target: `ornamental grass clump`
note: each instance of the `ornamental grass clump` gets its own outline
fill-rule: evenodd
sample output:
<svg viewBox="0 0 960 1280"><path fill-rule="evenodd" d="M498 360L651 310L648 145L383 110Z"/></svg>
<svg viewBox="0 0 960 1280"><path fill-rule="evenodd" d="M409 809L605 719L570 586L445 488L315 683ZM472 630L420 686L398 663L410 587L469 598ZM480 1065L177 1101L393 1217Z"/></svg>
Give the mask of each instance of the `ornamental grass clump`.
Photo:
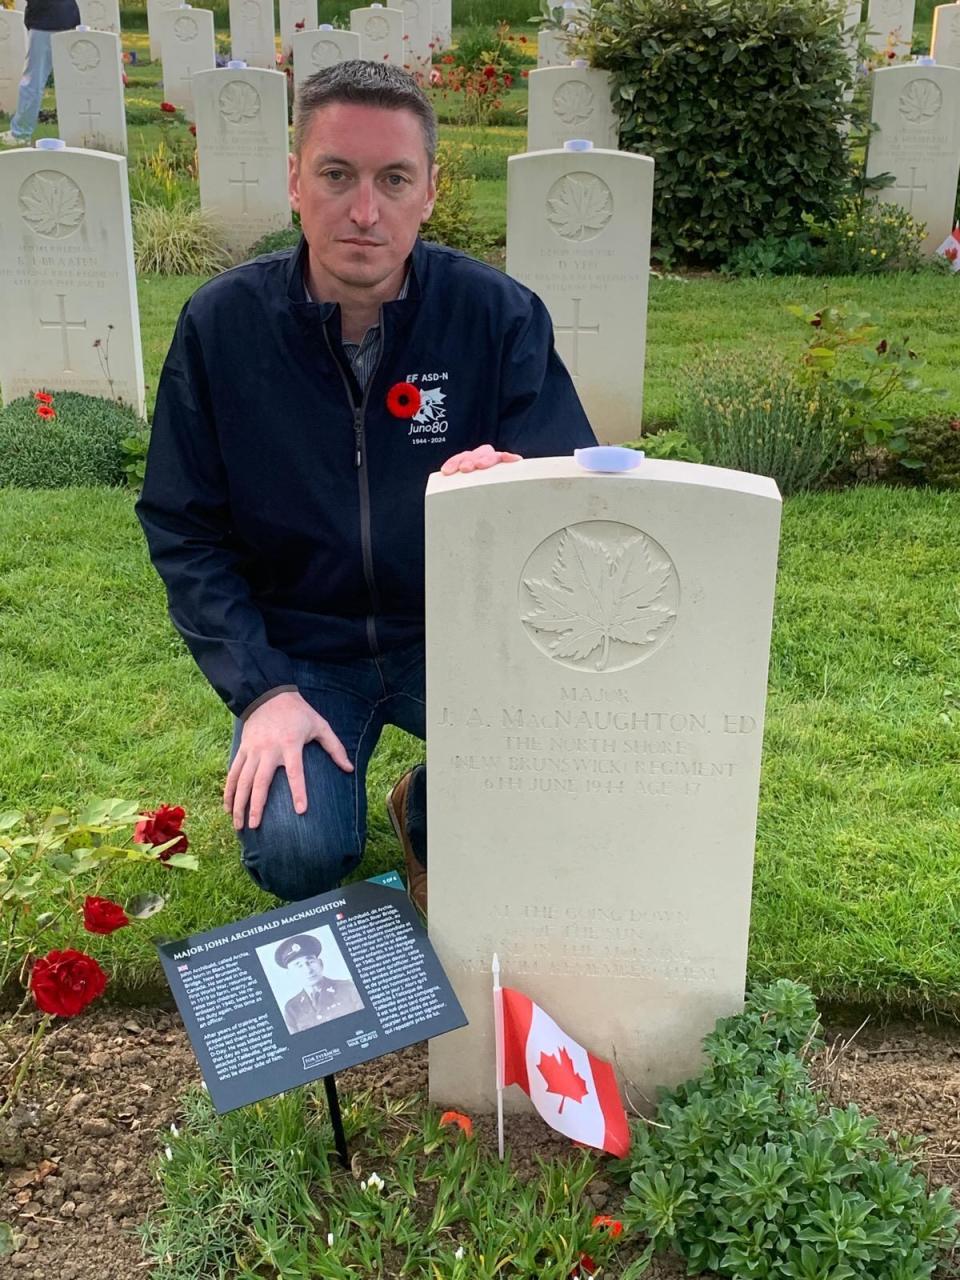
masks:
<svg viewBox="0 0 960 1280"><path fill-rule="evenodd" d="M200 208L184 202L178 202L168 208L162 205L136 204L133 208L133 223L135 262L138 273L155 273L165 275L214 275L231 264L231 256L224 242L221 230L213 217Z"/></svg>
<svg viewBox="0 0 960 1280"><path fill-rule="evenodd" d="M631 1195L624 1204L625 1224L649 1236L648 1257L672 1247L686 1260L690 1274L701 1271L742 1280L926 1280L957 1241L957 1220L946 1186L931 1195L913 1157L920 1142L876 1134L877 1122L854 1107L832 1108L811 1082L810 1057L819 1046L819 1023L810 990L799 984L782 980L753 990L742 1014L721 1020L703 1042L707 1065L701 1075L662 1095L654 1127L638 1127L629 1161Z"/></svg>
<svg viewBox="0 0 960 1280"><path fill-rule="evenodd" d="M677 428L701 451L705 463L773 477L784 495L823 484L847 453L846 411L841 397L832 386L805 370L788 364L774 351L760 351L750 355L716 353L700 361L679 391Z"/></svg>
<svg viewBox="0 0 960 1280"><path fill-rule="evenodd" d="M0 487L37 488L61 488L75 486L119 486L125 482L123 441L144 425L133 409L110 400L74 393L37 391L34 395L17 399L0 408ZM97 349L107 354L109 337ZM109 377L109 354L102 355Z"/></svg>

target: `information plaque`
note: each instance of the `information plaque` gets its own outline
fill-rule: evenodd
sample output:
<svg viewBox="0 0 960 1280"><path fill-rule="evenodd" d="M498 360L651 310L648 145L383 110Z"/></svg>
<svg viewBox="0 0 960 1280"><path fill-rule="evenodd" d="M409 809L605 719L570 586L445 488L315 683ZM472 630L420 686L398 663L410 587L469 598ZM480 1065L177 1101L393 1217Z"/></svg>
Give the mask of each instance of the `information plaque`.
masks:
<svg viewBox="0 0 960 1280"><path fill-rule="evenodd" d="M226 1112L465 1025L465 1016L431 946L422 923L392 874L374 881L364 881L158 947L163 966L216 1110Z"/></svg>

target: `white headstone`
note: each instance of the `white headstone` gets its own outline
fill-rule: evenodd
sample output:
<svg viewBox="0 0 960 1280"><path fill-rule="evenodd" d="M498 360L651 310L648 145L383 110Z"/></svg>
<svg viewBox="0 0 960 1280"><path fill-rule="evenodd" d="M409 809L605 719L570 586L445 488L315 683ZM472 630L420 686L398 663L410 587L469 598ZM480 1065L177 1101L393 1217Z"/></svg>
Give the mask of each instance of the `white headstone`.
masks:
<svg viewBox="0 0 960 1280"><path fill-rule="evenodd" d="M433 36L435 43L435 51L443 51L450 47L452 40L452 0L433 0Z"/></svg>
<svg viewBox="0 0 960 1280"><path fill-rule="evenodd" d="M162 53L164 99L183 110L188 120L195 120L192 87L192 78L197 72L214 69L216 65L214 18L212 11L184 6L160 14L157 21Z"/></svg>
<svg viewBox="0 0 960 1280"><path fill-rule="evenodd" d="M568 66L571 61L570 37L568 33L554 29L543 29L538 34L537 42L538 48L537 69L556 66Z"/></svg>
<svg viewBox="0 0 960 1280"><path fill-rule="evenodd" d="M395 0L403 15L403 67L413 74L423 77L429 76L433 51L430 46L433 40L433 0Z"/></svg>
<svg viewBox="0 0 960 1280"><path fill-rule="evenodd" d="M597 438L604 442L633 440L641 434L641 423L654 164L648 157L607 150L541 152L509 157L507 184L507 272L533 290L545 304L553 321L557 351L570 373Z"/></svg>
<svg viewBox="0 0 960 1280"><path fill-rule="evenodd" d="M611 104L612 75L608 72L577 64L561 68L551 67L531 71L528 80L529 87L527 141L527 151L536 151L562 148L565 142L572 139L588 139L598 148L616 150L619 144L619 122Z"/></svg>
<svg viewBox="0 0 960 1280"><path fill-rule="evenodd" d="M74 391L121 400L144 416L145 400L126 165L124 157L91 151L23 149L0 155L0 332L0 392L5 402L39 388Z"/></svg>
<svg viewBox="0 0 960 1280"><path fill-rule="evenodd" d="M275 19L272 0L230 0L229 13L232 59L245 61L250 68L276 69L277 61Z"/></svg>
<svg viewBox="0 0 960 1280"><path fill-rule="evenodd" d="M81 24L96 30L111 32L119 37L121 33L121 23L119 5L119 0L77 0L81 18Z"/></svg>
<svg viewBox="0 0 960 1280"><path fill-rule="evenodd" d="M297 34L316 29L318 21L317 12L317 0L280 0L279 7L281 50L284 59L293 52L294 39Z"/></svg>
<svg viewBox="0 0 960 1280"><path fill-rule="evenodd" d="M11 116L17 110L19 83L24 71L26 55L26 38L23 13L9 10L0 10L0 109Z"/></svg>
<svg viewBox="0 0 960 1280"><path fill-rule="evenodd" d="M872 132L868 143L867 176L889 173L896 175L896 184L878 191L879 200L898 204L907 209L915 219L926 223L925 251L931 255L952 228L960 162L960 69L947 66L902 65L879 69L873 73Z"/></svg>
<svg viewBox="0 0 960 1280"><path fill-rule="evenodd" d="M960 2L938 6L934 10L931 53L938 65L946 65L960 68Z"/></svg>
<svg viewBox="0 0 960 1280"><path fill-rule="evenodd" d="M696 1072L702 1035L742 1007L780 504L774 481L747 473L655 460L617 476L584 473L570 457L520 462L467 476L429 478L426 502L427 733L429 745L430 937L471 1024L430 1044L430 1098L466 1111L491 1109L496 1098L490 960L498 952L504 982L534 999L585 1048L613 1062L646 1098Z"/></svg>
<svg viewBox="0 0 960 1280"><path fill-rule="evenodd" d="M13 11L24 13L26 6L26 0L13 0Z"/></svg>
<svg viewBox="0 0 960 1280"><path fill-rule="evenodd" d="M126 156L127 140L119 37L110 31L78 30L53 33L51 41L59 134L68 145Z"/></svg>
<svg viewBox="0 0 960 1280"><path fill-rule="evenodd" d="M296 32L293 42L293 63L295 90L299 90L300 84L316 72L346 60L360 59L360 36L355 32L331 29Z"/></svg>
<svg viewBox="0 0 960 1280"><path fill-rule="evenodd" d="M374 4L367 8L350 10L350 29L360 35L361 58L377 62L386 61L398 66L403 66L404 33L403 11Z"/></svg>
<svg viewBox="0 0 960 1280"><path fill-rule="evenodd" d="M231 250L240 254L269 232L287 228L292 224L287 188L288 129L286 76L280 71L220 69L198 73L193 79L194 103L196 113L201 206L215 215L224 228Z"/></svg>
<svg viewBox="0 0 960 1280"><path fill-rule="evenodd" d="M867 19L867 42L873 48L879 50L892 49L899 57L908 55L911 47L914 21L915 0L869 0Z"/></svg>
<svg viewBox="0 0 960 1280"><path fill-rule="evenodd" d="M147 15L149 38L149 51L151 61L157 61L161 59L162 54L157 21L160 13L166 10L178 8L181 0L147 0Z"/></svg>

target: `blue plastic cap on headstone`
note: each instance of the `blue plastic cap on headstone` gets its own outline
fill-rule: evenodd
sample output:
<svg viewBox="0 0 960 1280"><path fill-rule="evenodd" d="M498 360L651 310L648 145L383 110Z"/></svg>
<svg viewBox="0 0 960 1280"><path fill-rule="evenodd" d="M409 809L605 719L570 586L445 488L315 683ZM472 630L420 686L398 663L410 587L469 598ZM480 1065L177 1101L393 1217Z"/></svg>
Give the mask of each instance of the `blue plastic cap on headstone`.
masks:
<svg viewBox="0 0 960 1280"><path fill-rule="evenodd" d="M917 65L926 66L932 66L937 64L935 58L929 55L920 55L916 57L915 61Z"/></svg>
<svg viewBox="0 0 960 1280"><path fill-rule="evenodd" d="M574 450L574 459L582 469L593 472L618 473L632 470L639 466L645 455L642 451L620 446L596 446Z"/></svg>
<svg viewBox="0 0 960 1280"><path fill-rule="evenodd" d="M580 69L586 69L588 66L588 60L581 58L573 59L570 65L575 68Z"/></svg>
<svg viewBox="0 0 960 1280"><path fill-rule="evenodd" d="M227 69L247 69L247 61L236 59L238 60L229 60L227 64Z"/></svg>
<svg viewBox="0 0 960 1280"><path fill-rule="evenodd" d="M80 24L75 27L75 30L81 32L86 32L90 30L90 28L88 25Z"/></svg>
<svg viewBox="0 0 960 1280"><path fill-rule="evenodd" d="M332 24L327 23L323 23L318 26L317 30L328 31L334 29Z"/></svg>
<svg viewBox="0 0 960 1280"><path fill-rule="evenodd" d="M565 151L578 152L583 152L592 150L594 145L591 140L581 139L573 139L564 141L563 148Z"/></svg>
<svg viewBox="0 0 960 1280"><path fill-rule="evenodd" d="M35 149L50 151L56 151L66 149L66 142L59 138L50 137L38 139L35 144Z"/></svg>

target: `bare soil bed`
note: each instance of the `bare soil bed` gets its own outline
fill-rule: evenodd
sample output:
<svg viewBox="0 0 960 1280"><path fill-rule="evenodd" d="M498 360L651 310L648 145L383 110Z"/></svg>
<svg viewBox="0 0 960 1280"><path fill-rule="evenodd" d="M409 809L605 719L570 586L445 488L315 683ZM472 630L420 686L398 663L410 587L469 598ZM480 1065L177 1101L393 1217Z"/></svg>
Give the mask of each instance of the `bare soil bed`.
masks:
<svg viewBox="0 0 960 1280"><path fill-rule="evenodd" d="M165 1132L178 1118L178 1095L188 1084L200 1081L196 1063L177 1014L153 1008L119 1010L107 1006L73 1023L63 1022L46 1039L41 1066L0 1135L0 1221L12 1224L20 1246L0 1261L0 1272L30 1280L123 1280L150 1273L134 1231L160 1197L152 1164ZM835 1102L853 1101L879 1117L882 1129L919 1133L926 1139L925 1168L932 1185L957 1183L960 1172L960 1028L917 1028L901 1024L865 1028L826 1072ZM421 1045L342 1074L342 1088L373 1088L395 1097L426 1091L426 1050ZM547 1156L562 1152L567 1144L532 1117L510 1120L510 1140L522 1168L537 1153ZM594 1212L615 1210L617 1192L601 1182L590 1201ZM492 1123L481 1119L476 1126L479 1141L495 1142ZM668 1264L648 1274L661 1277L682 1275L682 1270ZM0 1045L0 1058L18 1055L24 1043ZM845 1038L851 1032L835 1028L831 1037Z"/></svg>

